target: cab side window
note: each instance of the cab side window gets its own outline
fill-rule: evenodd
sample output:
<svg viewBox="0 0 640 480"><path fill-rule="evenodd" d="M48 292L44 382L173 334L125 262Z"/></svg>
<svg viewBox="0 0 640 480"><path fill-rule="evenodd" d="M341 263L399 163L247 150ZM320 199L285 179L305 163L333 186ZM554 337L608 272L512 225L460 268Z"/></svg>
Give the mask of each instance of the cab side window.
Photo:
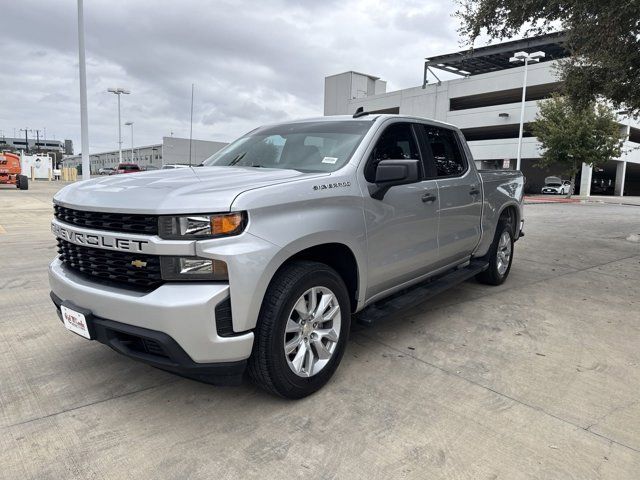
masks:
<svg viewBox="0 0 640 480"><path fill-rule="evenodd" d="M378 140L366 166L365 171L365 178L370 182L375 181L375 171L378 163L383 160L394 160L411 159L420 160L420 155L411 125L408 123L394 123L386 129Z"/></svg>
<svg viewBox="0 0 640 480"><path fill-rule="evenodd" d="M459 144L456 138L456 133L452 130L428 125L424 125L427 144L430 148L437 172L437 177L444 177L457 176L463 174L467 168L465 159L460 149Z"/></svg>

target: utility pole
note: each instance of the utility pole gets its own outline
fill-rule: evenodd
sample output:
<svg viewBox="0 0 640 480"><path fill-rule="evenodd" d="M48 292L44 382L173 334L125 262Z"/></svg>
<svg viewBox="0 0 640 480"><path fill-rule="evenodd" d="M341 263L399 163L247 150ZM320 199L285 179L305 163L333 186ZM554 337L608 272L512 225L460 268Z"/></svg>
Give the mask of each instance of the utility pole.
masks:
<svg viewBox="0 0 640 480"><path fill-rule="evenodd" d="M35 129L36 136L35 151L38 152L40 151L40 146L39 135L40 130L39 129Z"/></svg>
<svg viewBox="0 0 640 480"><path fill-rule="evenodd" d="M25 127L25 129L20 129L21 133L23 130L25 134L25 153L29 153L28 134L28 132L33 131Z"/></svg>

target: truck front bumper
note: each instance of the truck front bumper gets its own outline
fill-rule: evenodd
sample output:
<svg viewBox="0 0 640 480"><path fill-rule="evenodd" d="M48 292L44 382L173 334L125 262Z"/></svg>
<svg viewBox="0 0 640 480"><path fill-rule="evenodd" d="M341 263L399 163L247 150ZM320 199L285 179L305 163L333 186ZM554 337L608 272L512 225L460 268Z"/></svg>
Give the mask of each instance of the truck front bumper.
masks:
<svg viewBox="0 0 640 480"><path fill-rule="evenodd" d="M218 383L214 377L232 377L241 375L253 345L253 331L227 336L218 335L215 316L216 306L229 298L229 284L192 282L186 283L167 283L148 293L139 292L95 283L67 268L57 258L49 266L49 279L52 292L52 298L58 309L63 304L88 315L94 332L93 338L113 348L120 353L169 371ZM234 383L234 379L229 378L225 383Z"/></svg>

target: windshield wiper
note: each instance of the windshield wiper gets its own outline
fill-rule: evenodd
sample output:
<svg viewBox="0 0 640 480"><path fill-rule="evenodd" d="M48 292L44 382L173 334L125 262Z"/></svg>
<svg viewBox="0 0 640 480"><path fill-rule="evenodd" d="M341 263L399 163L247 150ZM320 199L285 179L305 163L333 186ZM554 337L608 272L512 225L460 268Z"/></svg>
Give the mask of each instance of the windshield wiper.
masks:
<svg viewBox="0 0 640 480"><path fill-rule="evenodd" d="M233 166L240 162L242 159L246 154L246 152L243 152L234 158L228 165L229 166Z"/></svg>

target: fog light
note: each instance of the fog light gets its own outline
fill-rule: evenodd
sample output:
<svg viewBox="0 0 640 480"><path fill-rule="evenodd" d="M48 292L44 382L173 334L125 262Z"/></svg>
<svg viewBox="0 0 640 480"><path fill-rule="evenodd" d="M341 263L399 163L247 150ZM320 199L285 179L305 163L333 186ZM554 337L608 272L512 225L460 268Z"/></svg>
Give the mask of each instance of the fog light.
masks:
<svg viewBox="0 0 640 480"><path fill-rule="evenodd" d="M228 272L226 262L219 260L195 257L161 257L161 266L162 278L165 280L174 280L193 281L197 280L224 281L228 280Z"/></svg>

